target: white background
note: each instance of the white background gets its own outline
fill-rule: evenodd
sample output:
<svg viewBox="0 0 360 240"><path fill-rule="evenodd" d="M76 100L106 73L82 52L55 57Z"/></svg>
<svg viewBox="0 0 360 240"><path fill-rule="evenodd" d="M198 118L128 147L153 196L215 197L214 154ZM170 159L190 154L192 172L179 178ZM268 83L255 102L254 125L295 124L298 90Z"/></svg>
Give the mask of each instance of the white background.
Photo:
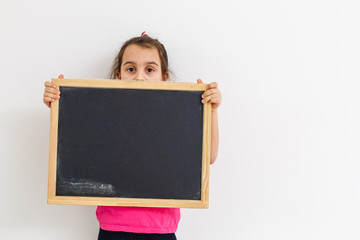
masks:
<svg viewBox="0 0 360 240"><path fill-rule="evenodd" d="M170 65L179 81L195 82L198 77L207 82L217 81L224 98L219 110L220 146L217 162L211 167L210 210L183 209L177 236L179 240L206 239L277 239L360 239L360 156L359 151L360 137L359 85L360 47L360 2L356 0L248 1L47 1L36 0L27 1L0 0L0 70L1 76L0 99L0 239L97 239L98 226L94 206L71 206L47 205L47 178L50 111L42 102L44 82L62 73L67 78L106 78L113 59L124 41L146 30L149 35L162 41L168 50Z"/></svg>

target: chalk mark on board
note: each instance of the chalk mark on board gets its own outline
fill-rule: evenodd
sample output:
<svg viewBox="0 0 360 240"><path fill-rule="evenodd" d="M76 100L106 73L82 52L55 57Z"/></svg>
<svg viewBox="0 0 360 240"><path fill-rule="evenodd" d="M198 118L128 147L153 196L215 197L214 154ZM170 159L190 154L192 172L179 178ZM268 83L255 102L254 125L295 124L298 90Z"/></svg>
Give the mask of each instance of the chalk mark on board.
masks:
<svg viewBox="0 0 360 240"><path fill-rule="evenodd" d="M67 182L62 182L57 184L57 192L58 190L61 196L61 192L65 192L70 195L78 195L82 196L87 195L103 195L110 196L115 194L116 192L112 184L103 183L86 181L82 182L73 182L65 181Z"/></svg>

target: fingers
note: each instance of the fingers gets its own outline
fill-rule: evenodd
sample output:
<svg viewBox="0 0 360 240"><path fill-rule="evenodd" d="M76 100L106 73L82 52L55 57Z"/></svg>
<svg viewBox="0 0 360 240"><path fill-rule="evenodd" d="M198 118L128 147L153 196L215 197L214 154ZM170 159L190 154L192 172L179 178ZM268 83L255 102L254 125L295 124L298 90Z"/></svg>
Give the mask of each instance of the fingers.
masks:
<svg viewBox="0 0 360 240"><path fill-rule="evenodd" d="M203 98L202 101L204 103L210 102L211 103L220 103L221 101L221 95L217 93L213 93L215 94L208 95L208 96Z"/></svg>
<svg viewBox="0 0 360 240"><path fill-rule="evenodd" d="M44 94L48 93L51 94L60 95L60 92L55 84L50 83L51 85L46 86L45 89Z"/></svg>
<svg viewBox="0 0 360 240"><path fill-rule="evenodd" d="M51 104L51 102L52 102L56 100L59 100L60 98L60 93L59 91L55 90L56 91L58 92L53 93L50 91L45 91L43 97L43 101L49 108ZM54 89L52 89L53 92Z"/></svg>
<svg viewBox="0 0 360 240"><path fill-rule="evenodd" d="M217 82L212 82L214 83L210 83L208 86L208 89L213 88L217 88L218 86ZM201 79L197 79L197 83L200 84L204 83L203 82Z"/></svg>
<svg viewBox="0 0 360 240"><path fill-rule="evenodd" d="M57 85L51 82L46 82L45 85L45 91L48 92L46 91L50 92L54 92L54 93L59 90L57 90Z"/></svg>
<svg viewBox="0 0 360 240"><path fill-rule="evenodd" d="M220 93L219 89L210 89L206 91L202 94L202 98L204 99L208 99L212 98L221 97L221 93Z"/></svg>
<svg viewBox="0 0 360 240"><path fill-rule="evenodd" d="M55 101L57 99L55 99L51 97L44 97L43 100L46 105L50 107L51 102Z"/></svg>
<svg viewBox="0 0 360 240"><path fill-rule="evenodd" d="M210 95L218 93L220 91L217 89L209 89L205 91L202 95L203 99L204 98Z"/></svg>
<svg viewBox="0 0 360 240"><path fill-rule="evenodd" d="M213 88L217 88L218 86L217 82L212 82L214 83L210 83L208 86L209 89Z"/></svg>
<svg viewBox="0 0 360 240"><path fill-rule="evenodd" d="M44 98L48 98L52 99L56 100L54 99L59 99L60 97L60 95L56 93L57 94L48 93L50 92L45 92L44 94Z"/></svg>
<svg viewBox="0 0 360 240"><path fill-rule="evenodd" d="M221 93L219 89L218 88L218 84L215 82L208 84L207 90L202 94L202 103L211 103L213 109L217 109L221 103L222 99Z"/></svg>
<svg viewBox="0 0 360 240"><path fill-rule="evenodd" d="M218 86L217 82L213 82L213 83L208 84L207 88L209 89L213 88L217 88ZM200 84L204 83L203 82L201 79L197 79L197 83Z"/></svg>
<svg viewBox="0 0 360 240"><path fill-rule="evenodd" d="M56 85L49 81L46 81L44 85L46 86L44 87L55 87Z"/></svg>
<svg viewBox="0 0 360 240"><path fill-rule="evenodd" d="M218 88L218 84L215 82L211 83L208 86L208 90L207 90L202 94L202 98L207 98L211 95L216 94L222 95L220 93L220 90Z"/></svg>
<svg viewBox="0 0 360 240"><path fill-rule="evenodd" d="M45 87L43 98L43 102L44 102L46 106L50 107L52 102L56 100L60 99L60 92L57 85L49 81L47 81L44 83ZM62 79L63 77L63 75L59 75L59 79Z"/></svg>
<svg viewBox="0 0 360 240"><path fill-rule="evenodd" d="M46 89L45 87L45 91L48 87L48 89L52 88L57 89L57 85L49 81L46 81L44 85L45 85Z"/></svg>

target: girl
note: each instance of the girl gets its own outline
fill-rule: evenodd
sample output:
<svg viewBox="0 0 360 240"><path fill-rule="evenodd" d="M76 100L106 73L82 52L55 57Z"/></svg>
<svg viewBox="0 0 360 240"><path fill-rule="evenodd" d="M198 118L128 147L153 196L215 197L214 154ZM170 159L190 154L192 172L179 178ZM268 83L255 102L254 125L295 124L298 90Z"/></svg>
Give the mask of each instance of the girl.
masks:
<svg viewBox="0 0 360 240"><path fill-rule="evenodd" d="M180 219L180 209L176 208L125 207L114 207L98 206L96 212L100 227L98 240L117 239L176 239L175 233ZM141 36L132 38L125 42L114 61L110 74L110 78L122 80L153 81L168 81L169 75L167 52L164 47L159 41L148 36L144 32ZM217 110L221 102L221 95L216 82L212 82L202 96L202 103L212 102L211 139L211 152L210 163L213 164L216 160L218 149L218 131ZM60 93L55 84L47 81L45 87L43 98L44 103L50 108L52 101L60 99ZM198 79L196 83L203 83L202 79ZM64 78L61 74L58 78Z"/></svg>

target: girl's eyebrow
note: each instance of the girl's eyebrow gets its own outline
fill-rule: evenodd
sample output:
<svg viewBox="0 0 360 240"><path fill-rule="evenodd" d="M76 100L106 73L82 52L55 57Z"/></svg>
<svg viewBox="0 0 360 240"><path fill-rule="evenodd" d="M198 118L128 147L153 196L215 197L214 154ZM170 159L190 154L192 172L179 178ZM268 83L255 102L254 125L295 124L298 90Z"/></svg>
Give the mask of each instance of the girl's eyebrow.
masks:
<svg viewBox="0 0 360 240"><path fill-rule="evenodd" d="M146 62L147 66L148 65L154 64L152 65L160 66L155 62Z"/></svg>
<svg viewBox="0 0 360 240"><path fill-rule="evenodd" d="M160 66L155 62L145 62L146 65L155 64L153 65ZM134 64L136 63L132 61L128 61L124 63L123 66L125 66L127 64Z"/></svg>

